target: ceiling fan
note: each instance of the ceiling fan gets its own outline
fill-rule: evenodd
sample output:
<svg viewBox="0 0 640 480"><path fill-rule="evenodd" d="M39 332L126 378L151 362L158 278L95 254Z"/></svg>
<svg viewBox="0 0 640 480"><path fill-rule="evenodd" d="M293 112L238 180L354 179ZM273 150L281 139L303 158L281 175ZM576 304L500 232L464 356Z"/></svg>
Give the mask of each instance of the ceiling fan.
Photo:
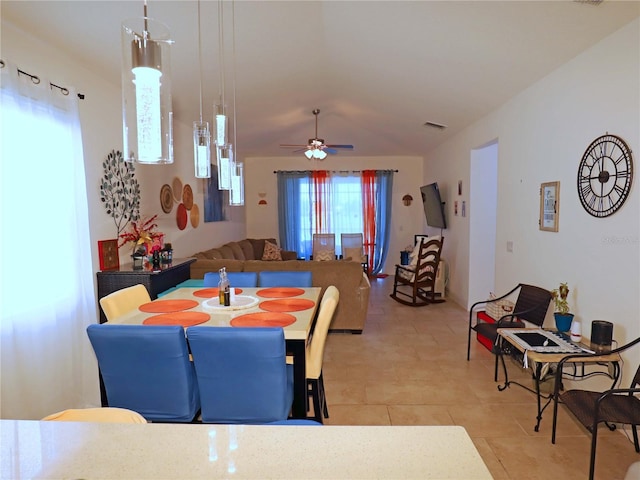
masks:
<svg viewBox="0 0 640 480"><path fill-rule="evenodd" d="M318 115L321 111L315 108L312 112L315 117L315 137L308 140L308 145L303 145L281 144L280 147L285 148L297 148L292 153L304 151L305 156L309 159L315 158L321 160L326 158L327 154L334 154L338 153L336 149L354 149L353 145L345 145L325 144L324 139L318 137Z"/></svg>

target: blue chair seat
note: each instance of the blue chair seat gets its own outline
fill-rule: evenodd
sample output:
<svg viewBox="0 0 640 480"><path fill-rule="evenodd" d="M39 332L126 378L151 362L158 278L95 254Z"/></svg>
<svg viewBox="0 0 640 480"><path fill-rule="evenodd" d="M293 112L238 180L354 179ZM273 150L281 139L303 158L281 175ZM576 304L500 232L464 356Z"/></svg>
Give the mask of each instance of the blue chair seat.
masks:
<svg viewBox="0 0 640 480"><path fill-rule="evenodd" d="M227 272L227 277L231 287L247 287L245 288L257 287L258 281L258 276L257 272ZM217 287L220 279L220 276L218 272L206 272L203 281L205 287Z"/></svg>
<svg viewBox="0 0 640 480"><path fill-rule="evenodd" d="M298 287L305 288L312 287L312 271L300 270L302 271L261 271L259 274L259 287Z"/></svg>

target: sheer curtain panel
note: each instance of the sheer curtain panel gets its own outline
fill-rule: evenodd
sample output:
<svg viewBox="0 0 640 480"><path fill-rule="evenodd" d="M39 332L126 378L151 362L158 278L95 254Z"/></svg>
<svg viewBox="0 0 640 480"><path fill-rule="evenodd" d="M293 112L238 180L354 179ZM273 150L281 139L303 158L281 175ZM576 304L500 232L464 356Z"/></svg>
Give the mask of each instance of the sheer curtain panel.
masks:
<svg viewBox="0 0 640 480"><path fill-rule="evenodd" d="M81 133L76 92L70 87L66 95L43 78L37 84L27 75L19 74L16 66L4 61L1 69L0 97L1 143L1 214L0 247L2 267L0 290L1 347L0 418L38 419L60 410L99 405L99 396L96 362L85 331L87 325L96 319L88 212Z"/></svg>

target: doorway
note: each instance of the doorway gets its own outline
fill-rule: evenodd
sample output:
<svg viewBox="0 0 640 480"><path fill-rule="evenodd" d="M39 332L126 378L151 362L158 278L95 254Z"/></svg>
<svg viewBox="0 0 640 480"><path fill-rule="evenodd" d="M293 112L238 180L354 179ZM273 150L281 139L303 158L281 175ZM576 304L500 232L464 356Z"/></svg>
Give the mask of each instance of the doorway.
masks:
<svg viewBox="0 0 640 480"><path fill-rule="evenodd" d="M498 141L496 140L471 151L470 158L470 203L474 211L470 216L469 239L469 272L467 310L477 301L488 298L490 291L494 291L495 283L495 266L497 211L497 189Z"/></svg>

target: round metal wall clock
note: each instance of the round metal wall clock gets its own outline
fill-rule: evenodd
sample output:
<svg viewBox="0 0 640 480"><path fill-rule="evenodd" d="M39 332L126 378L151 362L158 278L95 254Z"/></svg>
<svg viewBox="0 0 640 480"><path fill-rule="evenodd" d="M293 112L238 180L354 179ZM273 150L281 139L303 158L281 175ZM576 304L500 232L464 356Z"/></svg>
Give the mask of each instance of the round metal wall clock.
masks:
<svg viewBox="0 0 640 480"><path fill-rule="evenodd" d="M612 215L623 205L629 194L633 178L633 164L631 148L618 136L607 134L595 139L587 148L580 163L577 176L577 184L578 194L582 205L589 214L596 217L606 217Z"/></svg>

